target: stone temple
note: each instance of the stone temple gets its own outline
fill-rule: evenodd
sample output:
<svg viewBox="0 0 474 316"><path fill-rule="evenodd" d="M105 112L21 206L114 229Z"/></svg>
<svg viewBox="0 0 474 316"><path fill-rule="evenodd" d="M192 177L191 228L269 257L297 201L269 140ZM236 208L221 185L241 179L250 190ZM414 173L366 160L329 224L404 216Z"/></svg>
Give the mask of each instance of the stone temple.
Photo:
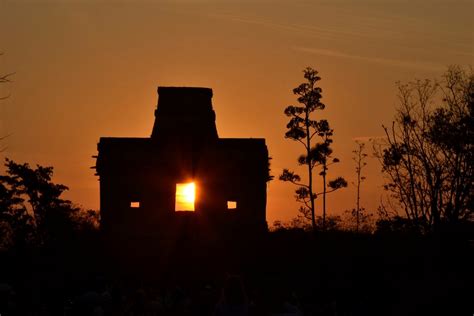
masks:
<svg viewBox="0 0 474 316"><path fill-rule="evenodd" d="M212 106L212 90L208 88L180 87L158 87L159 96L151 138L129 138L101 137L98 146L98 154L95 168L100 182L101 230L106 234L126 238L140 236L154 237L172 234L184 227L197 231L206 231L209 235L230 234L248 234L266 231L266 185L269 178L269 159L265 139L219 138L215 122L216 116Z"/></svg>

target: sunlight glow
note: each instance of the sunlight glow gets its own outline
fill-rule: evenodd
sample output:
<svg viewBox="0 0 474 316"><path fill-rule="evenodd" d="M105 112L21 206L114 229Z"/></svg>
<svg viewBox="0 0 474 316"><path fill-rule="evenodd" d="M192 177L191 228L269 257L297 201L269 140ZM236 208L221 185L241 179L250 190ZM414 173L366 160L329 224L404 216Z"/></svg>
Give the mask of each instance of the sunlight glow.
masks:
<svg viewBox="0 0 474 316"><path fill-rule="evenodd" d="M194 211L195 193L195 182L189 183L180 183L176 184L176 196L175 211Z"/></svg>

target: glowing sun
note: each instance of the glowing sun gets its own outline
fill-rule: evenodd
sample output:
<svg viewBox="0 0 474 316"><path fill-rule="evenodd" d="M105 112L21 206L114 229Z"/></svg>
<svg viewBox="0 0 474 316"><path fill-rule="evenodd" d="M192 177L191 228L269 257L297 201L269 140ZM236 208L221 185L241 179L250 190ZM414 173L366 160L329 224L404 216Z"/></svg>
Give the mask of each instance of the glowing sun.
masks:
<svg viewBox="0 0 474 316"><path fill-rule="evenodd" d="M176 198L175 211L194 211L195 193L195 182L189 183L180 183L176 184Z"/></svg>

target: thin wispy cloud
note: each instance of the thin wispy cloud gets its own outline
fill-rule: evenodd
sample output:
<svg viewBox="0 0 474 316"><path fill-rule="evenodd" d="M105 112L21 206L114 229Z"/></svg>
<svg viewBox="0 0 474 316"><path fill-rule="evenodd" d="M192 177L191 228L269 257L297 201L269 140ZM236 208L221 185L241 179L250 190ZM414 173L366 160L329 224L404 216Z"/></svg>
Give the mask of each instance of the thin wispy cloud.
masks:
<svg viewBox="0 0 474 316"><path fill-rule="evenodd" d="M403 34L398 31L383 29L380 28L380 23L387 22L383 19L372 18L369 24L365 25L360 21L358 26L344 27L340 25L328 25L320 26L301 23L284 23L271 21L268 16L251 16L237 15L222 13L209 13L206 15L212 18L224 20L237 23L250 24L262 27L271 28L276 30L292 32L294 34L309 36L313 38L332 40L347 40L347 38L354 37L362 39L366 38L381 39L389 37L398 39L403 38ZM340 17L343 18L344 14Z"/></svg>
<svg viewBox="0 0 474 316"><path fill-rule="evenodd" d="M445 69L445 66L440 64L428 62L420 61L412 61L379 57L372 57L362 56L346 53L341 51L317 48L299 47L292 48L297 51L314 54L332 57L348 59L367 62L372 63L382 64L390 66L417 69L427 70L432 71L441 71Z"/></svg>
<svg viewBox="0 0 474 316"><path fill-rule="evenodd" d="M354 60L360 62L384 65L404 69L438 72L443 71L448 61L457 58L467 59L472 56L472 42L470 36L458 31L456 27L439 29L434 32L436 25L435 14L428 19L417 10L408 16L399 13L405 6L394 6L397 10L393 13L377 10L362 10L350 11L351 7L343 7L327 5L312 5L306 9L318 7L319 19L309 19L304 13L300 19L282 18L281 10L277 12L267 11L244 11L237 14L229 12L206 12L208 17L229 22L253 25L258 28L274 29L281 42L299 39L301 44L291 43L293 50L313 54ZM306 46L309 40L317 40L324 48ZM356 41L357 45L347 45ZM326 16L334 16L328 20ZM392 52L400 52L394 56ZM295 8L287 7L290 11ZM377 56L371 55L376 51Z"/></svg>
<svg viewBox="0 0 474 316"><path fill-rule="evenodd" d="M256 25L264 27L295 32L299 32L303 31L301 27L296 25L285 24L272 22L268 21L263 18L255 18L236 15L226 14L219 14L207 14L209 17L219 19L240 23Z"/></svg>

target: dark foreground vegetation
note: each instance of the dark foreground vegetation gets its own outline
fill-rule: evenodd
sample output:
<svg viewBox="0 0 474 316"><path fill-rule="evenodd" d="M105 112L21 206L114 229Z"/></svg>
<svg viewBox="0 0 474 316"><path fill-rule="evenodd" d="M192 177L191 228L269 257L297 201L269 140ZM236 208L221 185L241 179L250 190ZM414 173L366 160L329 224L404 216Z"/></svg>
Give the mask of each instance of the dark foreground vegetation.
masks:
<svg viewBox="0 0 474 316"><path fill-rule="evenodd" d="M371 217L359 204L359 193L356 209L349 213L349 225L339 226L337 218L329 216L316 217L314 211L314 193L311 184L297 192L297 199L305 205L302 224L297 221L289 225L279 223L272 232L250 235L244 229L226 232L213 241L202 239L196 227L183 227L171 237L138 238L133 231L127 236L106 236L100 230L98 212L84 209L61 197L67 186L52 183L53 168L6 161L6 174L0 177L0 315L412 315L474 315L474 234L473 222L474 156L474 75L452 67L441 82L419 81L399 86L400 108L392 126L385 128L386 138L377 151L383 172L388 178L385 188L398 208L394 210L381 207L381 216L371 225ZM323 128L327 142L312 150L308 141L306 154L298 163L321 167L324 186L330 151L328 138L333 132L324 124L309 121L308 115L301 121L302 108L289 107L287 111L295 123L287 136L302 140L309 135L302 132L302 122ZM311 88L305 84L294 90L312 99L321 92L311 82L315 77L310 75ZM288 171L282 180L299 183L299 176ZM361 182L361 159L359 154L358 167L358 189ZM430 107L439 92L441 96L440 106ZM305 229L304 214L311 220L311 229ZM306 102L308 106L323 107L319 104Z"/></svg>
<svg viewBox="0 0 474 316"><path fill-rule="evenodd" d="M393 233L369 235L340 232L309 233L299 229L281 229L256 238L230 238L218 243L206 244L184 233L178 240L172 240L167 247L151 240L127 240L110 248L98 232L87 232L65 242L33 247L15 247L0 253L0 314L5 315L215 315L320 315L471 315L473 310L474 252L472 241L462 237L420 236ZM239 306L248 313L224 313L223 306Z"/></svg>

